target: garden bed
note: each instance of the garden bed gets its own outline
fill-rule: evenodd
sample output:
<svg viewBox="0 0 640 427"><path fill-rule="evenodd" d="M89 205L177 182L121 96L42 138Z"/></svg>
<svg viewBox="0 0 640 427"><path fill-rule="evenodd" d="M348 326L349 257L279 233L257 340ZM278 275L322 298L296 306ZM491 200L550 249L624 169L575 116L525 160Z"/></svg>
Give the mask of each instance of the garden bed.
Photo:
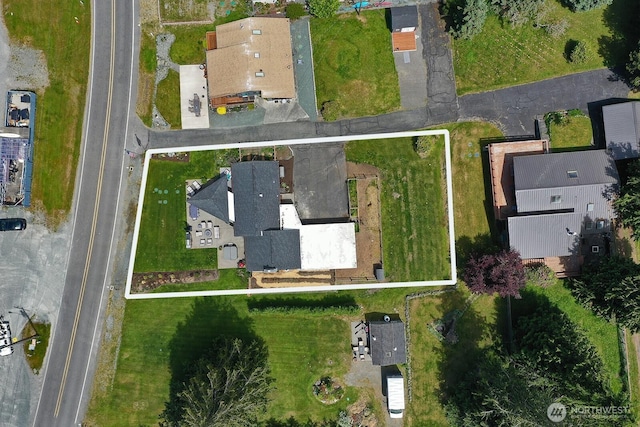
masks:
<svg viewBox="0 0 640 427"><path fill-rule="evenodd" d="M157 272L135 273L133 275L131 288L133 292L139 293L152 291L160 286L168 284L184 284L206 282L218 280L219 275L218 270L191 270L187 271L167 272Z"/></svg>

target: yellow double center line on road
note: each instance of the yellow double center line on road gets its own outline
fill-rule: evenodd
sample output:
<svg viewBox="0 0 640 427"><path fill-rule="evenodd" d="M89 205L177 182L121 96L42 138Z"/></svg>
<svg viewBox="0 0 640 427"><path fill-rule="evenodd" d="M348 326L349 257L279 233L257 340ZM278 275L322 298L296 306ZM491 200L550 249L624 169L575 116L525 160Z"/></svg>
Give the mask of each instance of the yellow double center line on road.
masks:
<svg viewBox="0 0 640 427"><path fill-rule="evenodd" d="M102 147L101 157L93 215L89 243L78 301L67 355L56 405L54 413L54 417L58 416L62 401L67 377L71 359L84 296L89 269L95 237L98 214L100 201L108 141L108 135L112 97L114 72L115 42L115 0L112 0L111 6L111 16L112 20L110 45L110 59L109 80L105 126ZM85 141L86 145L90 141Z"/></svg>

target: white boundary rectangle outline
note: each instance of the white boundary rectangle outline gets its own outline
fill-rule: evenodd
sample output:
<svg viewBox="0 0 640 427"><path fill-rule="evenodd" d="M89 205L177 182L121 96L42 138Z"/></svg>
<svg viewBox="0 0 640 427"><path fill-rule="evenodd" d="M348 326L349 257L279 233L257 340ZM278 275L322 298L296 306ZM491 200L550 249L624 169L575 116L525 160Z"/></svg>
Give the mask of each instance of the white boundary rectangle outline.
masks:
<svg viewBox="0 0 640 427"><path fill-rule="evenodd" d="M189 146L147 150L145 155L142 178L137 210L125 292L125 299L147 299L212 296L262 294L312 292L369 289L455 285L457 281L457 267L455 255L455 240L453 210L452 177L450 142L450 135L448 130L444 129L362 135L325 137L300 139L204 145L200 146ZM445 154L449 248L449 252L451 271L451 279L430 281L424 281L350 284L346 285L329 285L310 287L294 287L270 288L213 290L156 293L131 293L131 286L136 253L150 161L152 155L173 152L189 152L226 149L297 145L384 139L423 136L426 135L443 135L445 142Z"/></svg>

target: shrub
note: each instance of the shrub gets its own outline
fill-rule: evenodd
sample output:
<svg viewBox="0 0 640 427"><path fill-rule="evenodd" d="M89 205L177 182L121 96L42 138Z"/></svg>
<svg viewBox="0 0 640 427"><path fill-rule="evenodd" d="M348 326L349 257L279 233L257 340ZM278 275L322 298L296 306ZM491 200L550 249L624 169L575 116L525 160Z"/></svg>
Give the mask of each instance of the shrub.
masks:
<svg viewBox="0 0 640 427"><path fill-rule="evenodd" d="M414 144L414 148L417 154L422 158L424 158L428 156L432 149L437 143L441 141L442 137L439 135L423 135L415 138Z"/></svg>
<svg viewBox="0 0 640 427"><path fill-rule="evenodd" d="M556 282L556 278L555 274L549 267L544 264L540 263L540 264L525 266L525 270L526 280L527 284L530 284L542 287L547 287L554 284Z"/></svg>
<svg viewBox="0 0 640 427"><path fill-rule="evenodd" d="M288 3L286 7L285 6L285 11L286 17L293 21L298 19L306 15L307 13L303 5L299 3Z"/></svg>
<svg viewBox="0 0 640 427"><path fill-rule="evenodd" d="M541 8L544 3L544 0L491 0L491 4L495 12L502 18L510 22L513 27L519 26L524 24L531 20L532 18L537 17Z"/></svg>
<svg viewBox="0 0 640 427"><path fill-rule="evenodd" d="M611 4L613 0L564 0L565 4L574 12L587 11L597 8L605 6Z"/></svg>
<svg viewBox="0 0 640 427"><path fill-rule="evenodd" d="M470 39L481 31L486 19L489 10L489 6L486 0L447 0L444 6L444 11L450 20L450 32L455 38Z"/></svg>
<svg viewBox="0 0 640 427"><path fill-rule="evenodd" d="M577 41L570 50L568 58L571 63L579 64L585 62L586 58L586 44L582 41Z"/></svg>
<svg viewBox="0 0 640 427"><path fill-rule="evenodd" d="M309 12L313 15L319 18L328 18L334 15L337 11L340 5L340 0L308 0Z"/></svg>
<svg viewBox="0 0 640 427"><path fill-rule="evenodd" d="M321 110L321 114L324 120L328 121L332 121L338 119L340 114L340 104L336 101L332 100L323 102Z"/></svg>

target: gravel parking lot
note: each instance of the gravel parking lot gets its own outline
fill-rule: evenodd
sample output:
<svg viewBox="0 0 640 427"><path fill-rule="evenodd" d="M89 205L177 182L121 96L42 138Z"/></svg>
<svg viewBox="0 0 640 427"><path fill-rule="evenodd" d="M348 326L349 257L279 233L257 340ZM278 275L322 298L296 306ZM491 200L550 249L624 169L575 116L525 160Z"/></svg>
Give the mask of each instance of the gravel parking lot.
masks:
<svg viewBox="0 0 640 427"><path fill-rule="evenodd" d="M23 307L29 315L46 322L55 322L60 304L69 249L71 225L67 223L54 233L48 230L39 216L19 207L1 207L0 218L13 217L27 218L28 225L26 231L14 232L0 232L0 313L9 321L13 337L19 336L27 320L15 307ZM37 403L42 377L31 372L26 362L22 346L17 345L12 355L0 357L0 370L3 378L0 390L0 424L5 427L21 427L29 425L30 413ZM17 89L42 90L49 84L45 57L41 52L31 48L10 46L4 21L0 20L0 107L0 123L5 124L5 102L7 90Z"/></svg>

